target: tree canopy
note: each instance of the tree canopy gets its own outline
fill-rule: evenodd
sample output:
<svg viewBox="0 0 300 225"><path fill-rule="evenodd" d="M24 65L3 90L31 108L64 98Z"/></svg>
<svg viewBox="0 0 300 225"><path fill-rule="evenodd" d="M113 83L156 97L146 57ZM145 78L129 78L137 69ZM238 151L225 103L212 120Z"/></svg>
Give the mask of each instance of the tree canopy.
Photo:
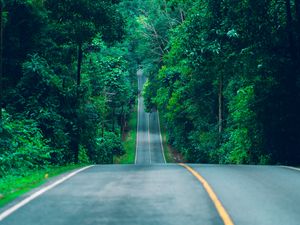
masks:
<svg viewBox="0 0 300 225"><path fill-rule="evenodd" d="M300 3L295 0L220 0L119 0L74 0L1 0L0 9L0 176L16 171L36 168L51 164L86 163L111 163L114 156L124 154L121 138L131 111L134 107L137 93L136 72L141 66L147 78L143 93L147 110L157 108L160 112L162 122L167 131L169 144L176 149L190 162L212 163L299 164L300 160L300 111L299 102L300 84L299 80L300 66Z"/></svg>
<svg viewBox="0 0 300 225"><path fill-rule="evenodd" d="M74 162L95 163L111 163L114 155L122 155L124 151L121 141L122 128L134 102L133 87L134 83L133 74L129 72L126 43L120 43L124 40L125 24L124 19L118 9L118 2L109 0L102 1L90 0L74 1L6 0L1 2L1 49L1 88L0 161L0 177L8 173L18 172L53 164L61 165ZM109 92L114 92L114 97L110 96Z"/></svg>
<svg viewBox="0 0 300 225"><path fill-rule="evenodd" d="M126 1L122 3L132 7L131 12L134 16L136 34L140 36L136 52L140 57L148 77L144 95L148 109L157 107L160 111L168 132L170 144L182 153L190 162L229 163L280 163L299 164L300 135L299 128L299 71L300 35L299 31L300 9L298 1L253 0L239 1L232 0L184 1L148 0L150 1Z"/></svg>

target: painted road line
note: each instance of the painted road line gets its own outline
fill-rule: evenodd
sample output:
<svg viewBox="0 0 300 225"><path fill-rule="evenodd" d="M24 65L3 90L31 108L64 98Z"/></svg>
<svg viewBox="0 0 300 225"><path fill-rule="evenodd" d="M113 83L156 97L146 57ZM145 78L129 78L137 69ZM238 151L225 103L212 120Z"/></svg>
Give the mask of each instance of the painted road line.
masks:
<svg viewBox="0 0 300 225"><path fill-rule="evenodd" d="M140 95L141 88L140 90L141 82L141 76L138 75L139 70L138 72L137 70L138 82L138 102L137 117L137 123L136 134L137 132L136 141L136 149L135 160L135 164L137 163L138 151L139 135L139 125L140 109L140 104L141 100L140 102L141 95L140 97L141 93Z"/></svg>
<svg viewBox="0 0 300 225"><path fill-rule="evenodd" d="M300 171L300 168L293 167L289 166L280 166L280 167L293 170Z"/></svg>
<svg viewBox="0 0 300 225"><path fill-rule="evenodd" d="M212 188L206 180L197 172L186 164L180 163L179 165L185 168L197 178L200 182L208 194L210 198L214 204L216 209L217 209L219 215L223 221L224 225L234 225L234 224L230 216L227 212L222 204L215 193Z"/></svg>
<svg viewBox="0 0 300 225"><path fill-rule="evenodd" d="M139 142L139 124L140 108L140 96L138 96L138 102L137 117L137 123L136 134L137 132L136 136L137 134L136 139L136 148L135 161L135 165L137 162L138 146Z"/></svg>
<svg viewBox="0 0 300 225"><path fill-rule="evenodd" d="M55 182L48 186L34 193L20 202L10 208L6 210L0 214L0 221L4 220L7 217L16 211L30 202L46 192L62 183L79 173L93 166L88 166L83 168L82 168L75 171L69 174Z"/></svg>
<svg viewBox="0 0 300 225"><path fill-rule="evenodd" d="M161 132L160 123L159 111L157 109L158 123L159 132L160 140L161 148L163 156L164 162L165 164L166 162L166 161L165 157L163 144Z"/></svg>

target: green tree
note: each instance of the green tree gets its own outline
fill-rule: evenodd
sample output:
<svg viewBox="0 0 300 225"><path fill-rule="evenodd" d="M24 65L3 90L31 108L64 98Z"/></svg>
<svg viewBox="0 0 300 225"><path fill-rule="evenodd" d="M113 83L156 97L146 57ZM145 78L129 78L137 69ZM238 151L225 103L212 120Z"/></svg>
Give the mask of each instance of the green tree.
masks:
<svg viewBox="0 0 300 225"><path fill-rule="evenodd" d="M79 109L81 104L81 75L83 56L83 44L90 44L93 38L97 33L101 32L103 39L109 42L120 40L123 35L122 24L122 20L115 7L112 1L108 0L107 1L85 0L73 2L67 1L47 1L46 6L50 11L50 16L55 21L54 27L63 30L66 35L64 42L66 43L70 42L75 44L77 47L77 70L76 74L77 96L77 102L75 107ZM75 161L78 161L79 143L81 130L78 113L76 113L74 134L72 140L72 146L75 158Z"/></svg>

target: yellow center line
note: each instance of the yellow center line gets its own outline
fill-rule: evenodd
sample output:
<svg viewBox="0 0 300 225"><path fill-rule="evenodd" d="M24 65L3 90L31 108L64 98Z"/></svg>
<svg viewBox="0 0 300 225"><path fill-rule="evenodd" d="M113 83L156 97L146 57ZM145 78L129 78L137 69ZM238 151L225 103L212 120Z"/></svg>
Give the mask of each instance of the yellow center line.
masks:
<svg viewBox="0 0 300 225"><path fill-rule="evenodd" d="M180 163L179 165L185 168L197 178L200 182L208 194L210 198L214 204L217 211L219 215L223 221L224 225L234 225L234 224L230 216L227 212L222 204L215 193L212 188L206 180L197 172L186 164Z"/></svg>

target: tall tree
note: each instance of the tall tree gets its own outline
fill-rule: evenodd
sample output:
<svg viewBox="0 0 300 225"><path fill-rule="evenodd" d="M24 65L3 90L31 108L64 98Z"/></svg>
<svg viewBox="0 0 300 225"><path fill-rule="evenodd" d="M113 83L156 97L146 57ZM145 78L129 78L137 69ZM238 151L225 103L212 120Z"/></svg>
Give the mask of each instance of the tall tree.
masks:
<svg viewBox="0 0 300 225"><path fill-rule="evenodd" d="M3 22L3 16L4 4L2 0L0 2L0 129L2 129L2 111L3 105L2 107L3 101L3 66L3 31L4 27Z"/></svg>
<svg viewBox="0 0 300 225"><path fill-rule="evenodd" d="M97 33L101 33L103 39L109 42L119 41L123 35L122 22L121 15L117 12L113 1L109 0L102 1L92 0L67 1L69 0L58 1L48 0L45 4L50 11L51 17L56 21L54 25L60 27L60 29L66 30L67 37L65 39L66 43L70 42L75 44L77 47L77 70L76 74L77 96L77 103L75 107L79 110L81 103L81 74L83 58L84 54L83 49L83 45L91 43L93 37L95 37ZM81 130L78 115L76 115L76 125L74 137L72 138L73 142L73 149L75 157L75 161L77 162L78 158L80 135Z"/></svg>

